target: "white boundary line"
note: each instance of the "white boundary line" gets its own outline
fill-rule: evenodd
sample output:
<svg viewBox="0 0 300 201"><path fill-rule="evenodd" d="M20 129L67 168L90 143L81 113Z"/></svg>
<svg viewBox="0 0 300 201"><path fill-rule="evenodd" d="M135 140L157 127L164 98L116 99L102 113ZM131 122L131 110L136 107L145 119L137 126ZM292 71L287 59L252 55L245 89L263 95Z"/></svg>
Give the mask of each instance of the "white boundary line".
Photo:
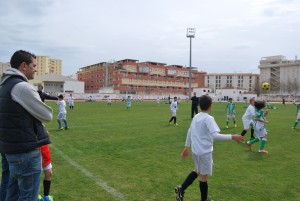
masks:
<svg viewBox="0 0 300 201"><path fill-rule="evenodd" d="M87 170L79 164L74 161L57 148L55 146L51 145L51 149L55 150L56 152L70 164L80 171L81 172L86 176L92 180L99 186L116 198L117 200L122 201L128 201L124 196L123 194L119 192L115 189L110 186L103 180L97 176Z"/></svg>

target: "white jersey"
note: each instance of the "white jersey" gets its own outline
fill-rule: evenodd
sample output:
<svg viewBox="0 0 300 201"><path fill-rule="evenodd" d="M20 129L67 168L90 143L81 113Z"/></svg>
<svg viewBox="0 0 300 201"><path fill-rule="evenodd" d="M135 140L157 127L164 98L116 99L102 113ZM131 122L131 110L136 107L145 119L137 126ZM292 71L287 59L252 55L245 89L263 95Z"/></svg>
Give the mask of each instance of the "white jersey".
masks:
<svg viewBox="0 0 300 201"><path fill-rule="evenodd" d="M74 98L71 96L68 97L68 102L70 106L74 106Z"/></svg>
<svg viewBox="0 0 300 201"><path fill-rule="evenodd" d="M171 112L172 111L177 111L178 109L177 103L178 105L177 101L172 101L170 105Z"/></svg>
<svg viewBox="0 0 300 201"><path fill-rule="evenodd" d="M255 110L254 106L250 104L246 110L246 111L243 116L242 119L245 120L252 120L255 115Z"/></svg>
<svg viewBox="0 0 300 201"><path fill-rule="evenodd" d="M213 151L213 133L220 132L220 130L218 126L213 117L209 115L210 114L203 112L201 112L194 116L187 135L186 142L185 146L190 147L190 144L192 148L192 152L197 155L202 155Z"/></svg>
<svg viewBox="0 0 300 201"><path fill-rule="evenodd" d="M58 107L59 111L59 113L66 113L66 104L64 100L61 100L57 102Z"/></svg>

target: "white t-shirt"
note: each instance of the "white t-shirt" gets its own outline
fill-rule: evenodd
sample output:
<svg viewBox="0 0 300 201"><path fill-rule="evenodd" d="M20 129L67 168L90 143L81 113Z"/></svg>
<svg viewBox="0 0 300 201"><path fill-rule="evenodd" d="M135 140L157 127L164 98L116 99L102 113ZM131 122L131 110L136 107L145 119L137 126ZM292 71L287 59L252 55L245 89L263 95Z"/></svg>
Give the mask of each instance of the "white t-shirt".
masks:
<svg viewBox="0 0 300 201"><path fill-rule="evenodd" d="M74 105L74 99L71 95L70 97L69 95L68 100L69 105Z"/></svg>
<svg viewBox="0 0 300 201"><path fill-rule="evenodd" d="M66 113L66 104L64 100L61 100L57 102L58 107L59 111L59 113Z"/></svg>
<svg viewBox="0 0 300 201"><path fill-rule="evenodd" d="M246 111L243 116L242 119L247 120L252 120L255 115L255 109L253 105L252 107L251 103L246 110Z"/></svg>
<svg viewBox="0 0 300 201"><path fill-rule="evenodd" d="M191 124L187 134L186 142L185 146L188 147L192 146L192 152L197 155L202 155L213 151L213 141L216 140L229 140L231 139L231 135L227 135L219 134L220 130L218 126L213 117L209 115L210 114L203 112L201 112L194 116L194 117Z"/></svg>

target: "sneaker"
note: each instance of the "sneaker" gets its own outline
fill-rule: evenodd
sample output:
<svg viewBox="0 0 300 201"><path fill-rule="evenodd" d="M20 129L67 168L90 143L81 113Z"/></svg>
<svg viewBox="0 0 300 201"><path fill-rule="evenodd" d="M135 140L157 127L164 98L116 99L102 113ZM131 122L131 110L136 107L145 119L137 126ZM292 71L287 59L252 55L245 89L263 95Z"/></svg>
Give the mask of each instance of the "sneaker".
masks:
<svg viewBox="0 0 300 201"><path fill-rule="evenodd" d="M234 127L236 128L237 126L235 123Z"/></svg>
<svg viewBox="0 0 300 201"><path fill-rule="evenodd" d="M230 127L226 126L227 129Z"/></svg>
<svg viewBox="0 0 300 201"><path fill-rule="evenodd" d="M174 125L178 126L180 124L177 123Z"/></svg>
<svg viewBox="0 0 300 201"><path fill-rule="evenodd" d="M295 127L292 127L292 129L295 129Z"/></svg>
<svg viewBox="0 0 300 201"><path fill-rule="evenodd" d="M70 128L68 127L63 128L66 130L67 130Z"/></svg>
<svg viewBox="0 0 300 201"><path fill-rule="evenodd" d="M59 130L58 131L65 129L62 127L57 129Z"/></svg>
<svg viewBox="0 0 300 201"><path fill-rule="evenodd" d="M172 122L169 122L170 125L172 125Z"/></svg>
<svg viewBox="0 0 300 201"><path fill-rule="evenodd" d="M250 141L256 139L252 137L251 136Z"/></svg>
<svg viewBox="0 0 300 201"><path fill-rule="evenodd" d="M259 153L264 154L268 154L268 151L264 150L259 150Z"/></svg>
<svg viewBox="0 0 300 201"><path fill-rule="evenodd" d="M53 197L51 196L43 196L42 200L43 198L43 201L53 201Z"/></svg>
<svg viewBox="0 0 300 201"><path fill-rule="evenodd" d="M252 150L252 146L249 142L248 140L247 145L248 148L251 152Z"/></svg>
<svg viewBox="0 0 300 201"><path fill-rule="evenodd" d="M182 193L182 189L181 186L177 186L175 187L176 199L178 201L183 201L184 193L183 191Z"/></svg>

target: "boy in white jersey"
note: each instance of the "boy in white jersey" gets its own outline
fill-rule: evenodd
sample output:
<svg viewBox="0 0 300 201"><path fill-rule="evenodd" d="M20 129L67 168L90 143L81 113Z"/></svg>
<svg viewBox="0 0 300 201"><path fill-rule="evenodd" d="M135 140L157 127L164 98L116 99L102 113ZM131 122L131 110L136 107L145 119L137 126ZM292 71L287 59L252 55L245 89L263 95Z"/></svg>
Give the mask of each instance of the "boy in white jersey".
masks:
<svg viewBox="0 0 300 201"><path fill-rule="evenodd" d="M266 116L268 113L268 111L265 112L262 110L265 106L265 102L263 101L255 101L255 110L254 129L257 136L256 138L252 140L247 142L247 143L249 150L252 150L252 144L257 143L255 142L261 141L260 147L258 152L263 154L267 154L269 152L263 149L267 141L267 132L265 126L266 123L268 123L267 119L266 121Z"/></svg>
<svg viewBox="0 0 300 201"><path fill-rule="evenodd" d="M243 122L244 129L241 134L242 136L246 136L245 135L250 127L251 125L251 140L255 138L254 136L253 121L254 120L252 120L255 115L255 107L254 109L255 98L251 98L250 100L250 104L246 110L246 111L243 116L242 118L242 122Z"/></svg>
<svg viewBox="0 0 300 201"><path fill-rule="evenodd" d="M57 116L57 121L59 126L58 130L63 130L62 123L61 125L61 120L62 118L65 126L66 131L68 128L68 123L66 117L66 104L64 100L63 95L59 95L58 97L58 101L57 103L59 111L58 118Z"/></svg>
<svg viewBox="0 0 300 201"><path fill-rule="evenodd" d="M176 125L176 126L180 124L177 124L177 116L176 118L178 108L177 97L174 97L174 100L171 102L170 107L170 108L172 115L171 119L169 120L169 124L172 124L173 119L174 121L174 125Z"/></svg>
<svg viewBox="0 0 300 201"><path fill-rule="evenodd" d="M68 101L70 110L74 110L74 99L71 93L69 97L68 96Z"/></svg>
<svg viewBox="0 0 300 201"><path fill-rule="evenodd" d="M200 183L201 201L211 201L207 198L208 192L208 185L207 183L208 175L212 175L212 167L213 159L212 161L213 143L216 140L228 140L243 141L243 136L239 135L223 134L219 134L220 130L218 126L213 117L208 114L212 111L212 98L206 95L202 95L199 100L199 104L202 111L194 116L191 124L187 134L185 146L181 156L184 160L188 155L191 146L192 148L192 155L195 166L195 170L190 173L182 184L182 185L176 187L175 190L177 201L183 201L184 192L190 184L191 185L196 178L199 177Z"/></svg>

